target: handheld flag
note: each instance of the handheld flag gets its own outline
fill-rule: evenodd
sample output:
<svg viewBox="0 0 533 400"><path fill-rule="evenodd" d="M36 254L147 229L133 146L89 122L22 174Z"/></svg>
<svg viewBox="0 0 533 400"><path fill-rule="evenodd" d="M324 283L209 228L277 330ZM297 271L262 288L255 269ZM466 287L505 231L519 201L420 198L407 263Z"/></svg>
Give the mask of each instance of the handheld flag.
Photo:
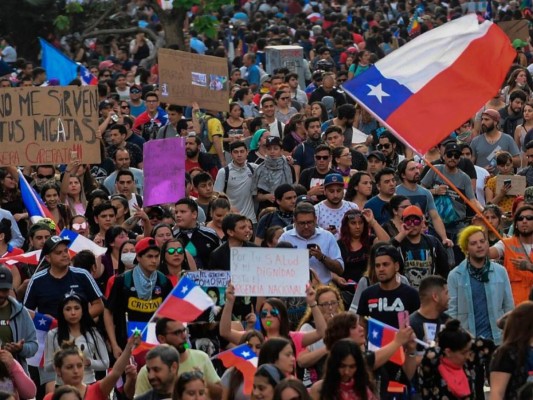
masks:
<svg viewBox="0 0 533 400"><path fill-rule="evenodd" d="M421 30L421 26L419 21L418 19L419 15L419 11L417 8L414 13L412 18L411 19L407 29L409 37L413 37L417 35L420 34Z"/></svg>
<svg viewBox="0 0 533 400"><path fill-rule="evenodd" d="M29 214L30 220L33 224L44 218L48 218L53 221L53 216L44 203L41 198L29 184L22 172L20 170L18 171L19 177L19 185L21 193L22 200Z"/></svg>
<svg viewBox="0 0 533 400"><path fill-rule="evenodd" d="M373 318L368 318L368 350L375 351L385 346L393 341L397 332L387 325ZM390 359L390 361L402 366L405 361L405 355L402 347L400 347L393 355Z"/></svg>
<svg viewBox="0 0 533 400"><path fill-rule="evenodd" d="M155 331L155 322L144 322L128 321L127 325L128 333L127 331L128 336L134 335L136 334L141 336L141 344L134 349L133 348L132 354L135 356L145 353L159 344Z"/></svg>
<svg viewBox="0 0 533 400"><path fill-rule="evenodd" d="M18 255L0 258L0 263L3 263L10 267L15 264L19 263L23 263L31 265L38 265L40 260L41 249L33 251Z"/></svg>
<svg viewBox="0 0 533 400"><path fill-rule="evenodd" d="M192 322L202 314L206 310L214 305L213 301L210 296L205 293L199 286L190 279L184 276L180 280L178 284L159 307L155 314L159 317L165 317L183 322Z"/></svg>
<svg viewBox="0 0 533 400"><path fill-rule="evenodd" d="M46 69L48 79L53 78L58 79L61 86L66 86L79 75L84 85L96 85L98 82L97 78L92 74L84 66L79 65L49 43L40 37L39 39L42 51L42 66Z"/></svg>
<svg viewBox="0 0 533 400"><path fill-rule="evenodd" d="M57 320L44 314L36 312L33 318L33 321L36 331L38 346L37 352L31 357L27 359L28 365L36 367L44 367L44 355L46 339L48 332L49 331L57 327Z"/></svg>
<svg viewBox="0 0 533 400"><path fill-rule="evenodd" d="M105 253L107 249L103 247L99 246L91 240L75 232L65 229L63 229L60 234L61 237L70 239L69 247L68 245L71 255L76 254L83 250L89 250L94 253L97 258Z"/></svg>
<svg viewBox="0 0 533 400"><path fill-rule="evenodd" d="M343 89L408 145L421 154L425 153L478 111L485 103L497 93L516 54L504 32L494 23L487 21L479 24L475 14L470 14L442 25L419 36L379 61L363 73L343 85Z"/></svg>
<svg viewBox="0 0 533 400"><path fill-rule="evenodd" d="M248 345L244 344L218 354L216 357L221 360L226 368L234 367L243 374L244 388L243 393L248 395L252 394L254 375L257 368L258 357Z"/></svg>

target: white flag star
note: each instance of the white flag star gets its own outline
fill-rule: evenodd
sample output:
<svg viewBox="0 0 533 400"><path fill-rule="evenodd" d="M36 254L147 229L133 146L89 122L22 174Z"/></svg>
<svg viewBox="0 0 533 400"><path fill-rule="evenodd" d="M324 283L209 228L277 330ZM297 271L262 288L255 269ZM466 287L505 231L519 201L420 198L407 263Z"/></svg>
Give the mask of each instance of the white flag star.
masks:
<svg viewBox="0 0 533 400"><path fill-rule="evenodd" d="M382 85L380 82L379 84L375 86L368 84L366 85L370 88L370 92L366 95L369 96L375 96L380 103L382 103L382 98L385 97L389 97L391 96L382 89Z"/></svg>
<svg viewBox="0 0 533 400"><path fill-rule="evenodd" d="M378 333L375 329L374 331L373 329L372 334L373 339L376 339L378 337Z"/></svg>
<svg viewBox="0 0 533 400"><path fill-rule="evenodd" d="M250 354L248 351L244 351L241 353L243 357L248 358Z"/></svg>
<svg viewBox="0 0 533 400"><path fill-rule="evenodd" d="M38 321L40 326L45 326L46 324L46 320L43 318L42 318Z"/></svg>
<svg viewBox="0 0 533 400"><path fill-rule="evenodd" d="M188 286L183 286L182 290L180 291L184 294L187 293L188 289Z"/></svg>

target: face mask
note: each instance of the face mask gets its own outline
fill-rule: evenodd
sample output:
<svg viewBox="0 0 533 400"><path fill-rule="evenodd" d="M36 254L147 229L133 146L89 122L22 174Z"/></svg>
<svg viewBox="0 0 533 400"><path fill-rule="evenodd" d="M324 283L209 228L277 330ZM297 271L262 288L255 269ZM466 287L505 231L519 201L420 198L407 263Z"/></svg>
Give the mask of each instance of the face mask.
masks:
<svg viewBox="0 0 533 400"><path fill-rule="evenodd" d="M121 256L121 261L126 265L133 265L136 255L136 253L122 253Z"/></svg>

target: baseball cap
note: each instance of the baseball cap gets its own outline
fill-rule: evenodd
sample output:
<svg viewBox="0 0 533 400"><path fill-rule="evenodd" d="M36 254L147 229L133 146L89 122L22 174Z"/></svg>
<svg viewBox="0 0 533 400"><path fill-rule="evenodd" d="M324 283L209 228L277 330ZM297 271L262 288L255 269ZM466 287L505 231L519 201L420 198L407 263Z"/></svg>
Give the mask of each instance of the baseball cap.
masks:
<svg viewBox="0 0 533 400"><path fill-rule="evenodd" d="M56 235L54 235L47 239L42 249L40 258L42 259L45 256L50 254L55 248L61 244L66 244L67 246L71 242L69 238L67 237L63 237Z"/></svg>
<svg viewBox="0 0 533 400"><path fill-rule="evenodd" d="M156 216L157 217L162 218L164 214L164 211L162 207L160 206L152 206L147 212L147 216L148 214L149 218L152 218L152 216Z"/></svg>
<svg viewBox="0 0 533 400"><path fill-rule="evenodd" d="M110 60L105 60L101 62L100 63L98 69L101 70L107 69L112 67L114 64L114 62Z"/></svg>
<svg viewBox="0 0 533 400"><path fill-rule="evenodd" d="M439 146L446 146L448 144L453 143L457 143L457 139L456 138L448 137L439 143Z"/></svg>
<svg viewBox="0 0 533 400"><path fill-rule="evenodd" d="M310 196L306 195L301 195L297 197L296 201L296 205L302 202L306 202L312 204L313 204L313 201Z"/></svg>
<svg viewBox="0 0 533 400"><path fill-rule="evenodd" d="M135 247L136 255L141 256L149 250L156 250L159 252L160 250L156 243L154 238L150 237L146 237L136 243Z"/></svg>
<svg viewBox="0 0 533 400"><path fill-rule="evenodd" d="M1 267L0 265L0 290L7 289L12 289L13 278L12 275L11 271L6 267L2 265Z"/></svg>
<svg viewBox="0 0 533 400"><path fill-rule="evenodd" d="M344 185L343 175L336 173L332 173L330 174L326 175L324 182L324 187L326 187L333 184L337 184L345 186Z"/></svg>
<svg viewBox="0 0 533 400"><path fill-rule="evenodd" d="M449 142L451 143L446 144L445 150L446 154L448 152L461 152L459 145L455 142L456 143Z"/></svg>
<svg viewBox="0 0 533 400"><path fill-rule="evenodd" d="M486 115L491 118L496 122L499 122L501 117L499 112L497 110L493 109L487 109L482 112L482 115Z"/></svg>
<svg viewBox="0 0 533 400"><path fill-rule="evenodd" d="M276 145L281 147L281 141L279 137L275 136L269 136L266 141L266 147L272 146Z"/></svg>
<svg viewBox="0 0 533 400"><path fill-rule="evenodd" d="M386 158L384 154L382 152L378 151L371 151L367 157L368 160L370 157L374 157L378 159L378 160L382 162L386 162Z"/></svg>
<svg viewBox="0 0 533 400"><path fill-rule="evenodd" d="M107 100L103 100L103 101L99 103L99 111L100 111L106 108L111 108L111 103Z"/></svg>
<svg viewBox="0 0 533 400"><path fill-rule="evenodd" d="M412 205L405 208L402 214L402 218L406 218L410 216L416 216L422 218L424 217L424 215L422 211L418 206Z"/></svg>

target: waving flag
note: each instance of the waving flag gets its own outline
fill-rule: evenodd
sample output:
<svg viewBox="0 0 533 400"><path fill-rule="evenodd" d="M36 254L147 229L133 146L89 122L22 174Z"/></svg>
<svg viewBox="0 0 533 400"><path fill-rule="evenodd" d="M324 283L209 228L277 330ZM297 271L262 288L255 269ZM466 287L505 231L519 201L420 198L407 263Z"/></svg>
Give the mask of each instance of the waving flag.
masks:
<svg viewBox="0 0 533 400"><path fill-rule="evenodd" d="M248 395L252 394L254 375L256 371L258 359L254 351L247 345L244 344L218 354L215 357L221 360L226 368L234 367L243 374L244 388L244 394Z"/></svg>
<svg viewBox="0 0 533 400"><path fill-rule="evenodd" d="M98 83L97 78L93 75L83 66L78 64L69 58L59 50L43 39L39 38L42 51L42 66L47 72L48 79L54 78L59 80L61 86L67 85L74 79L80 76L83 84L88 85L95 85Z"/></svg>
<svg viewBox="0 0 533 400"><path fill-rule="evenodd" d="M343 85L344 90L412 148L423 154L478 111L499 89L516 54L504 32L496 25L488 21L479 24L475 14L471 14L442 25L421 35L379 61L363 73Z"/></svg>
<svg viewBox="0 0 533 400"><path fill-rule="evenodd" d="M141 335L141 344L135 348L132 352L133 355L136 356L147 353L151 349L159 344L155 331L155 322L144 322L128 321L127 326L128 324L128 337L136 334Z"/></svg>
<svg viewBox="0 0 533 400"><path fill-rule="evenodd" d="M409 37L413 37L417 35L420 34L421 30L421 26L419 21L418 19L419 15L419 11L420 10L416 9L413 16L411 19L407 29Z"/></svg>
<svg viewBox="0 0 533 400"><path fill-rule="evenodd" d="M44 366L44 354L47 332L57 327L57 320L44 314L36 312L33 317L33 321L36 331L37 340L38 344L38 349L36 353L31 357L26 359L29 366L40 367Z"/></svg>
<svg viewBox="0 0 533 400"><path fill-rule="evenodd" d="M89 250L94 253L96 257L103 255L107 250L107 249L98 245L91 240L81 235L67 229L63 229L59 235L64 238L68 238L70 241L69 248L71 255L76 254L83 250Z"/></svg>
<svg viewBox="0 0 533 400"><path fill-rule="evenodd" d="M29 252L22 254L1 258L0 259L0 264L3 263L10 267L15 264L19 263L23 263L33 265L38 265L40 257L41 250L37 250Z"/></svg>
<svg viewBox="0 0 533 400"><path fill-rule="evenodd" d="M374 351L387 345L395 339L396 332L393 328L373 318L368 318L368 350ZM405 361L405 355L402 347L400 347L389 360L401 366Z"/></svg>
<svg viewBox="0 0 533 400"><path fill-rule="evenodd" d="M178 284L159 307L155 314L159 317L165 317L183 322L192 322L202 314L206 310L215 305L210 296L205 293L199 286L190 279L184 276L180 279Z"/></svg>
<svg viewBox="0 0 533 400"><path fill-rule="evenodd" d="M18 171L19 177L19 185L23 202L29 214L30 220L33 224L37 223L40 219L47 218L53 220L53 216L44 203L41 198L29 184L26 179L22 172L20 170Z"/></svg>

